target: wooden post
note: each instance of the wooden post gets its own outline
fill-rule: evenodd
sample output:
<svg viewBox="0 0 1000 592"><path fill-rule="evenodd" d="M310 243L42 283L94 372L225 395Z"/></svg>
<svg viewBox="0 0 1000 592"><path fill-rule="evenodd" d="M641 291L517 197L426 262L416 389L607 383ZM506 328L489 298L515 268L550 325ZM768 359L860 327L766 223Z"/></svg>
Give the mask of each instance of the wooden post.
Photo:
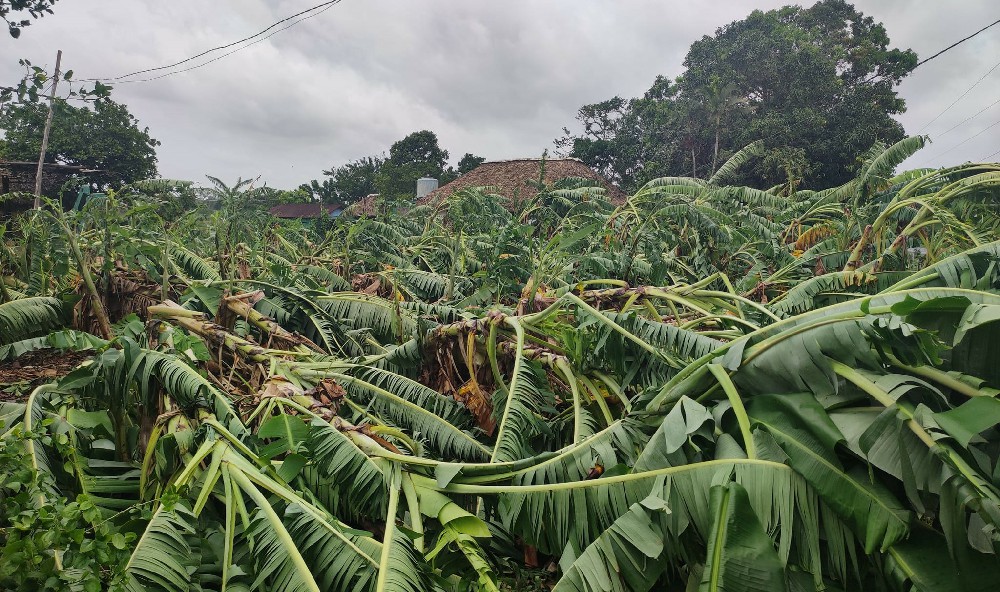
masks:
<svg viewBox="0 0 1000 592"><path fill-rule="evenodd" d="M49 100L49 106L47 118L43 133L42 141L36 174L35 189L34 209L40 209L41 205L41 191L43 172L43 167L48 145L50 130L53 118L53 104L60 74L61 54L61 50L57 50L57 55L54 75Z"/></svg>

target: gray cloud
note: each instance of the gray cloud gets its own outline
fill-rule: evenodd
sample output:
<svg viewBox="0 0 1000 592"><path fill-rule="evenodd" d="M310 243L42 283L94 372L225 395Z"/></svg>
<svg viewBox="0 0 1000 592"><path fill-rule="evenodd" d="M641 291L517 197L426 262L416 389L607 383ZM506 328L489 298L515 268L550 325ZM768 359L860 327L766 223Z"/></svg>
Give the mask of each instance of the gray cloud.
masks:
<svg viewBox="0 0 1000 592"><path fill-rule="evenodd" d="M691 3L638 0L623 2L575 0L480 2L465 0L345 0L323 14L214 64L154 82L116 85L115 94L163 144L159 150L161 175L199 180L206 174L229 178L260 175L274 186L293 186L321 175L322 169L383 150L412 130L433 129L455 160L466 151L497 158L540 154L572 119L579 106L616 95L635 96L643 92L657 74L678 75L689 43L756 8L771 9L787 2L729 0ZM15 79L17 56L51 64L55 48L64 49L64 61L79 77L108 76L172 62L240 37L315 3L311 0L222 0L210 3L190 0L150 3L108 0L100 3L60 2L54 15L37 22L17 41L0 39L0 80ZM1000 60L999 26L918 69L899 89L910 109L900 119L908 131L940 134L1000 97L1000 67L930 127L922 128ZM856 3L862 11L885 23L893 43L926 56L995 19L1000 11L986 0L943 3L935 0L865 0ZM952 147L1000 119L1000 104L941 137L906 165L942 165L982 158L1000 148L1000 125L949 151Z"/></svg>

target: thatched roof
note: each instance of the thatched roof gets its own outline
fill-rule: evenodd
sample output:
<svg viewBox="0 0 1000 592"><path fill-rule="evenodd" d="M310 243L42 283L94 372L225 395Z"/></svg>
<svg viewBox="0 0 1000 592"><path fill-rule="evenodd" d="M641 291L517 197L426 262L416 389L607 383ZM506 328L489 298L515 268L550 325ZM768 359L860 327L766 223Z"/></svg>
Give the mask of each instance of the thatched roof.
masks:
<svg viewBox="0 0 1000 592"><path fill-rule="evenodd" d="M512 204L517 200L532 197L535 193L535 187L528 182L538 181L541 170L541 158L527 158L485 162L468 173L416 200L416 205L436 205L441 201L460 189L475 187L493 187ZM562 179L572 177L594 180L605 189L610 200L617 205L622 203L628 197L625 193L578 159L573 158L545 159L545 173L544 182L549 184ZM379 194L373 192L345 209L345 214L358 217L375 216L379 211Z"/></svg>
<svg viewBox="0 0 1000 592"><path fill-rule="evenodd" d="M493 161L486 162L455 180L431 192L416 201L418 205L430 204L434 205L460 189L486 186L495 187L497 191L512 203L533 196L536 190L528 181L538 181L541 171L541 158ZM616 204L622 203L627 197L625 193L578 159L573 158L545 159L545 176L543 181L547 184L569 177L577 177L596 181L605 189L610 200Z"/></svg>
<svg viewBox="0 0 1000 592"><path fill-rule="evenodd" d="M269 211L272 216L285 219L314 218L320 218L336 216L344 207L339 204L307 203L287 203L272 207Z"/></svg>
<svg viewBox="0 0 1000 592"><path fill-rule="evenodd" d="M367 195L353 204L349 205L345 210L345 214L357 217L374 217L378 209L378 205L377 201L379 197L379 193L372 193Z"/></svg>

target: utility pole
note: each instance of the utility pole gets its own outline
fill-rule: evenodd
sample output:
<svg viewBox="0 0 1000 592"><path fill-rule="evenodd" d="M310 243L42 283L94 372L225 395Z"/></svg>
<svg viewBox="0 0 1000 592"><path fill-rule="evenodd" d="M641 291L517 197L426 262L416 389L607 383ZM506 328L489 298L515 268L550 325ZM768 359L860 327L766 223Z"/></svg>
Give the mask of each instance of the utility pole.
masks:
<svg viewBox="0 0 1000 592"><path fill-rule="evenodd" d="M53 105L60 73L61 56L62 52L58 49L55 67L55 73L53 79L52 86L49 98L49 106L47 118L44 129L37 170L36 174L35 189L34 209L40 209L41 205L41 191L44 162L48 145L50 130L53 118Z"/></svg>

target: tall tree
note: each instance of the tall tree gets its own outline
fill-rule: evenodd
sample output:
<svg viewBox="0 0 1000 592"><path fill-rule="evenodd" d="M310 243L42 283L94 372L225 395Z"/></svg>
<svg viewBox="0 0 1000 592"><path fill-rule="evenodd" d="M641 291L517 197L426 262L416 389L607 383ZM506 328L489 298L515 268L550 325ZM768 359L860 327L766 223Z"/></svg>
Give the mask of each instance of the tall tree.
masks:
<svg viewBox="0 0 1000 592"><path fill-rule="evenodd" d="M621 185L627 185L631 179L628 154L635 145L637 131L630 120L631 102L616 96L610 99L597 103L585 105L578 110L576 118L583 128L583 134L575 135L567 128L563 128L565 136L554 141L558 152L580 158L589 165L597 170L610 180Z"/></svg>
<svg viewBox="0 0 1000 592"><path fill-rule="evenodd" d="M383 165L377 177L377 186L380 194L389 199L415 195L416 181L422 177L432 177L440 180L447 173L445 168L449 154L439 146L436 134L426 129L408 135L391 146L388 158Z"/></svg>
<svg viewBox="0 0 1000 592"><path fill-rule="evenodd" d="M810 186L835 186L850 179L858 165L855 156L879 141L893 143L904 137L902 126L891 117L906 110L904 102L895 92L896 85L916 66L917 56L911 51L892 48L885 28L843 0L822 0L808 9L797 6L751 13L747 18L725 26L693 43L684 62L685 70L672 87L659 79L646 97L626 102L618 98L582 108L578 116L584 132L557 140L582 160L614 174L608 176L631 189L652 177L651 173L709 177L725 157L756 140L764 140L765 156L734 181L762 186L785 180L791 170ZM610 134L604 126L606 113L612 115ZM643 124L636 123L644 110Z"/></svg>
<svg viewBox="0 0 1000 592"><path fill-rule="evenodd" d="M301 184L298 188L298 190L309 196L309 201L327 203L335 203L339 201L336 184L333 179L326 179L321 182L315 179L307 183Z"/></svg>
<svg viewBox="0 0 1000 592"><path fill-rule="evenodd" d="M477 156L471 153L466 153L459 161L457 165L457 175L460 176L465 174L473 170L487 160L483 157Z"/></svg>
<svg viewBox="0 0 1000 592"><path fill-rule="evenodd" d="M322 172L332 178L332 188L336 197L332 201L338 201L346 205L354 203L368 195L377 191L377 178L386 159L381 156L368 156ZM322 201L328 201L325 196Z"/></svg>
<svg viewBox="0 0 1000 592"><path fill-rule="evenodd" d="M155 176L157 159L155 149L160 143L149 135L149 128L139 128L139 122L128 110L126 106L108 99L97 100L91 105L76 107L58 98L54 104L55 113L46 158L47 162L75 165L98 170L87 177L100 186L107 185L114 187ZM45 104L28 102L9 106L0 117L0 129L4 130L5 136L0 142L0 156L16 160L37 160L47 113Z"/></svg>
<svg viewBox="0 0 1000 592"><path fill-rule="evenodd" d="M565 127L564 136L555 141L559 154L578 157L611 181L629 191L634 190L648 179L671 174L679 176L686 165L684 124L690 119L681 116L683 109L676 101L678 89L671 79L659 75L649 90L641 97L627 100L619 97L581 107L576 116L584 131L576 135Z"/></svg>
<svg viewBox="0 0 1000 592"><path fill-rule="evenodd" d="M721 120L727 122L728 148L733 149L762 138L771 152L756 172L768 182L778 180L783 173L782 148L802 149L807 160L806 178L811 185L828 186L849 181L857 165L856 156L878 141L893 143L904 137L903 127L891 117L906 110L904 102L893 89L916 65L917 57L912 51L889 48L889 38L884 27L843 0L824 0L807 9L791 6L766 12L755 11L746 19L723 27L713 36L694 42L685 61L686 71L680 81L682 98L709 101L720 82L731 87L730 99L743 103L747 108L723 112Z"/></svg>

